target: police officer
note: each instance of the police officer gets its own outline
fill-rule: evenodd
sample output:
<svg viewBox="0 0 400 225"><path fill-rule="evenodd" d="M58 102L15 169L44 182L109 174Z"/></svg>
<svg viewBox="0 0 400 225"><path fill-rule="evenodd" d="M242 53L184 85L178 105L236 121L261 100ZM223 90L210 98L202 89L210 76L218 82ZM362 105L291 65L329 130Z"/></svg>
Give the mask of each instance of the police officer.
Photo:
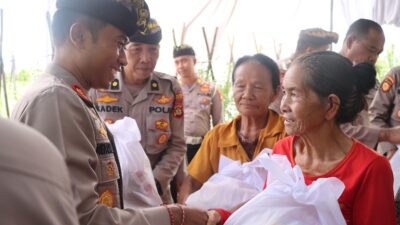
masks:
<svg viewBox="0 0 400 225"><path fill-rule="evenodd" d="M295 53L291 56L278 62L278 64L280 71L280 80L282 81L284 75L290 66L290 65L295 59L304 54L319 51L327 51L332 43L337 43L338 39L338 34L335 32L326 31L320 28L308 28L310 29L300 30L299 36ZM279 90L279 94L276 100L270 104L269 108L273 110L279 114L282 114L280 109L280 105L283 95L281 90Z"/></svg>
<svg viewBox="0 0 400 225"><path fill-rule="evenodd" d="M79 224L72 193L70 180L65 162L56 148L42 135L33 129L16 122L0 118L0 126L2 130L0 134L0 179L2 183L0 186L0 216L2 224L30 224L53 225L64 225L66 224L75 225Z"/></svg>
<svg viewBox="0 0 400 225"><path fill-rule="evenodd" d="M187 45L183 45L174 47L173 54L176 70L179 77L184 96L185 124L184 128L185 142L187 146L187 159L189 164L200 146L203 138L210 129L210 119L211 117L213 126L223 122L223 104L220 93L215 85L202 79L196 74L195 69L196 59L195 52L191 46Z"/></svg>
<svg viewBox="0 0 400 225"><path fill-rule="evenodd" d="M373 126L382 127L392 127L400 125L400 67L395 67L390 70L381 84L379 89L376 94L371 104L369 109L370 121ZM397 149L397 146L392 144L383 142L379 145L378 151L383 154L386 154L390 158Z"/></svg>
<svg viewBox="0 0 400 225"><path fill-rule="evenodd" d="M170 221L187 224L204 224L207 219L207 213L197 210L178 206L158 207L138 210L132 209L123 209L122 188L122 183L117 155L113 144L112 137L86 94L89 88L107 88L114 77L115 71L119 71L122 65L126 65L126 56L124 50L128 36L133 34L139 25L135 22L144 20L134 15L135 9L131 11L121 3L113 0L60 0L56 3L58 8L53 17L52 32L56 50L53 62L48 67L43 75L33 83L15 107L12 117L34 128L42 133L57 147L64 157L68 167L72 185L75 190L75 202L79 219L81 224L170 224ZM138 4L140 16L148 16L143 1L134 1Z"/></svg>
<svg viewBox="0 0 400 225"><path fill-rule="evenodd" d="M359 19L351 24L346 34L340 54L352 61L354 65L364 62L368 62L372 64L375 64L380 54L383 50L385 39L384 33L382 27L377 23L371 20L365 19ZM368 113L368 109L361 111L355 121L341 125L342 130L348 135L359 140L373 149L376 148L378 142L383 140L382 130L371 127L369 123ZM376 79L369 80L365 79L365 83L369 83L373 86L376 84L370 91L366 98L368 104L369 106L379 85Z"/></svg>
<svg viewBox="0 0 400 225"><path fill-rule="evenodd" d="M135 118L142 136L141 143L150 161L155 179L159 190L160 195L164 203L173 203L170 188L170 183L177 171L179 166L183 159L186 152L183 133L183 95L179 84L174 77L154 71L159 55L159 43L162 37L161 30L156 21L151 19L145 32L140 32L130 37L130 43L127 45L126 52L128 63L124 68L122 75L122 79L113 81L109 90L99 90L91 93L91 98L95 101L101 117L106 121L112 122L127 116Z"/></svg>

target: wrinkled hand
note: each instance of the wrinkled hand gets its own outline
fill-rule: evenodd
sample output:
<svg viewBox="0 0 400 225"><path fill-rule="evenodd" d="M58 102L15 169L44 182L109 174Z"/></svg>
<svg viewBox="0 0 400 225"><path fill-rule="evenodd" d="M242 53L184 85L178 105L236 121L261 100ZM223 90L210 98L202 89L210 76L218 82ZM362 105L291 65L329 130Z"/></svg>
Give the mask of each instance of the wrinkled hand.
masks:
<svg viewBox="0 0 400 225"><path fill-rule="evenodd" d="M208 216L207 211L201 209L190 207L183 207L185 211L185 218L184 225L203 225L207 224L208 225L207 220L208 222Z"/></svg>
<svg viewBox="0 0 400 225"><path fill-rule="evenodd" d="M208 218L207 225L214 225L218 224L221 219L221 217L219 213L217 211L213 210L210 210L206 213L208 214Z"/></svg>

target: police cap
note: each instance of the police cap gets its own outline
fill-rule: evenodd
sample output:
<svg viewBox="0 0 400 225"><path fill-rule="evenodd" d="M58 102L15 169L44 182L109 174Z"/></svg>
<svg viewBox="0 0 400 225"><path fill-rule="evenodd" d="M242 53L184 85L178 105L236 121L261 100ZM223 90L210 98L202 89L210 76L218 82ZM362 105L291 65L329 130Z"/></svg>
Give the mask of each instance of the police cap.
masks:
<svg viewBox="0 0 400 225"><path fill-rule="evenodd" d="M141 24L139 22L143 23L143 20L146 20L146 16L149 17L148 7L144 0L132 1L136 3L126 3L120 0L57 0L56 6L58 10L68 10L84 14L98 19L105 22L109 23L124 32L128 36L134 33L141 28ZM147 10L147 14L143 12Z"/></svg>
<svg viewBox="0 0 400 225"><path fill-rule="evenodd" d="M132 42L136 42L148 44L157 45L161 41L162 37L162 32L160 27L155 19L150 18L144 31L139 31L137 32L133 35L129 37L131 43Z"/></svg>
<svg viewBox="0 0 400 225"><path fill-rule="evenodd" d="M177 57L186 55L195 56L195 52L193 48L190 45L184 44L183 45L177 46L174 47L173 52L173 57L175 58Z"/></svg>

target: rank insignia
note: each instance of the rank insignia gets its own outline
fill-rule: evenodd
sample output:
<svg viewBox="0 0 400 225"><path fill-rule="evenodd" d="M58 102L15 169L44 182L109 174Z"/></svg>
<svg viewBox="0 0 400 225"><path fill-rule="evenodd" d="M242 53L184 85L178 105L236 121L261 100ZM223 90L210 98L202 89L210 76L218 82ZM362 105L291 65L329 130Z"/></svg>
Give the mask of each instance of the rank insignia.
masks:
<svg viewBox="0 0 400 225"><path fill-rule="evenodd" d="M388 75L384 80L381 85L381 88L383 92L388 92L391 88L395 82L395 80L393 76L392 75Z"/></svg>
<svg viewBox="0 0 400 225"><path fill-rule="evenodd" d="M201 85L200 90L202 93L209 93L210 92L210 88L209 84L204 83L204 84Z"/></svg>
<svg viewBox="0 0 400 225"><path fill-rule="evenodd" d="M159 89L159 85L157 81L153 80L151 80L151 91L158 91Z"/></svg>
<svg viewBox="0 0 400 225"><path fill-rule="evenodd" d="M157 143L161 145L166 143L168 139L168 135L166 134L162 134L158 137L157 142Z"/></svg>
<svg viewBox="0 0 400 225"><path fill-rule="evenodd" d="M110 160L106 165L106 171L108 176L110 177L114 177L115 175L115 169L113 164Z"/></svg>
<svg viewBox="0 0 400 225"><path fill-rule="evenodd" d="M115 205L114 204L115 201L113 193L109 190L104 191L102 194L101 194L99 198L98 203L103 204L111 208Z"/></svg>
<svg viewBox="0 0 400 225"><path fill-rule="evenodd" d="M96 99L96 102L103 103L109 103L118 102L119 100L120 99L107 95L105 95Z"/></svg>
<svg viewBox="0 0 400 225"><path fill-rule="evenodd" d="M169 124L166 120L162 119L159 119L161 120L157 120L155 123L156 129L164 131L168 131L167 130L169 126Z"/></svg>
<svg viewBox="0 0 400 225"><path fill-rule="evenodd" d="M119 90L120 88L120 82L118 78L116 78L111 82L110 86L110 89L113 90Z"/></svg>
<svg viewBox="0 0 400 225"><path fill-rule="evenodd" d="M162 95L162 96L156 99L155 98L155 102L159 103L160 104L167 104L171 102L172 101L172 97L167 97L169 96Z"/></svg>
<svg viewBox="0 0 400 225"><path fill-rule="evenodd" d="M79 97L87 103L93 104L92 103L85 93L78 85L74 84L73 83L72 88L76 93L77 93Z"/></svg>
<svg viewBox="0 0 400 225"><path fill-rule="evenodd" d="M183 115L183 106L180 104L178 104L174 106L173 110L172 114L173 112L173 117L177 118L181 118Z"/></svg>

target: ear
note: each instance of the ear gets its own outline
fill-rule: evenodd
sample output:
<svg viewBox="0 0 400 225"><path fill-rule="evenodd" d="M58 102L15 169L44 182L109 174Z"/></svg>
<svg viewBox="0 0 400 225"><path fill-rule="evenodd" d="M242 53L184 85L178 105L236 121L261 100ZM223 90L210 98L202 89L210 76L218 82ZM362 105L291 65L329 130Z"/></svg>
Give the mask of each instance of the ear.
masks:
<svg viewBox="0 0 400 225"><path fill-rule="evenodd" d="M195 66L197 62L197 59L194 57L193 56L194 64Z"/></svg>
<svg viewBox="0 0 400 225"><path fill-rule="evenodd" d="M71 42L76 48L81 49L85 48L85 41L87 37L88 33L86 28L81 23L77 22L78 23L75 23L71 26L69 34L69 38Z"/></svg>
<svg viewBox="0 0 400 225"><path fill-rule="evenodd" d="M325 119L327 120L331 120L335 119L335 118L339 111L340 107L340 100L338 96L334 94L330 94L328 97L327 102L327 111L325 115Z"/></svg>
<svg viewBox="0 0 400 225"><path fill-rule="evenodd" d="M353 34L349 35L346 39L345 44L347 49L350 49L354 43L355 39L356 41L356 36Z"/></svg>

